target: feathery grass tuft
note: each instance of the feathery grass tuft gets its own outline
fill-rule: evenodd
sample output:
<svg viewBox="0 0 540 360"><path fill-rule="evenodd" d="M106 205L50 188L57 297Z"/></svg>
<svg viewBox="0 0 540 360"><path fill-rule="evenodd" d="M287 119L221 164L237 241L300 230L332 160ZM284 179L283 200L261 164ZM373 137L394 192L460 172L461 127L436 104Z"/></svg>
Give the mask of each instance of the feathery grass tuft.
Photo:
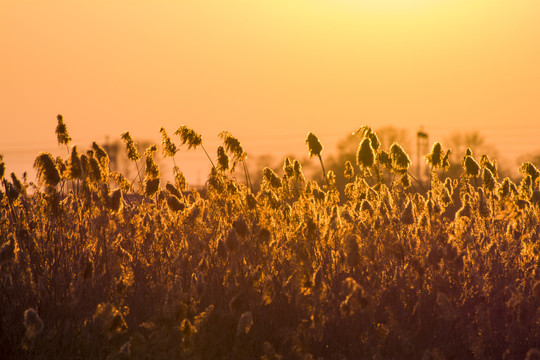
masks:
<svg viewBox="0 0 540 360"><path fill-rule="evenodd" d="M51 188L55 187L59 183L61 179L59 170L57 166L56 162L53 157L50 153L42 153L37 156L34 163L34 166L37 170L38 176L41 182L47 186Z"/></svg>
<svg viewBox="0 0 540 360"><path fill-rule="evenodd" d="M56 132L58 144L66 145L66 146L70 143L72 139L69 135L67 129L67 127L63 120L63 116L59 114L58 116L57 114L57 120L58 122L55 133Z"/></svg>

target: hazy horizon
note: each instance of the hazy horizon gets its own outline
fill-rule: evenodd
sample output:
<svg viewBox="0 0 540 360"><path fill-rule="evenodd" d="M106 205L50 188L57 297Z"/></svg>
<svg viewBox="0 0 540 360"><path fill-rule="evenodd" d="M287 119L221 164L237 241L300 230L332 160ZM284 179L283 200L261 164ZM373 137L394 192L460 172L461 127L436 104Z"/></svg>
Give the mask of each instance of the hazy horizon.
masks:
<svg viewBox="0 0 540 360"><path fill-rule="evenodd" d="M63 114L74 143L81 147L118 139L123 131L130 131L135 139L160 141L159 128L163 125L171 135L183 123L201 133L213 157L219 141L216 134L225 129L238 138L250 156L269 153L307 155L304 139L309 130L318 135L325 146L325 155L334 152L336 143L362 124L376 129L387 125L409 130L411 141L422 126L432 141L443 141L450 133L479 131L513 169L518 157L540 151L537 139L540 133L540 1L391 0L331 0L129 1L0 1L0 120L3 126L0 136L0 153L4 153L8 172L30 170L37 152L57 150L55 134L56 114ZM178 154L191 164L185 172L191 182L206 178L204 171L195 169L201 161L207 170L205 156L197 150Z"/></svg>

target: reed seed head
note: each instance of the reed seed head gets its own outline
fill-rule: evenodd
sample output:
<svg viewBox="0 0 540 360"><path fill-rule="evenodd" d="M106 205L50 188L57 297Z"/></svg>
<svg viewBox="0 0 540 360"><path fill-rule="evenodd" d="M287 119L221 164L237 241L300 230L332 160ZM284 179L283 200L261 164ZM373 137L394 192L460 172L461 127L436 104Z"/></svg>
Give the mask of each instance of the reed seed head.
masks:
<svg viewBox="0 0 540 360"><path fill-rule="evenodd" d="M492 174L495 179L498 178L497 163L494 159L494 161L490 161L489 157L486 155L482 155L480 162L481 167L486 168L490 170Z"/></svg>
<svg viewBox="0 0 540 360"><path fill-rule="evenodd" d="M392 160L389 153L383 150L380 150L377 154L376 159L378 163L386 168L386 170L391 171L392 169Z"/></svg>
<svg viewBox="0 0 540 360"><path fill-rule="evenodd" d="M167 204L170 210L174 212L176 212L183 211L185 208L185 204L184 204L174 195L169 195L171 196L167 196Z"/></svg>
<svg viewBox="0 0 540 360"><path fill-rule="evenodd" d="M390 148L390 155L392 162L393 168L399 173L406 172L411 163L409 157L400 145L394 142Z"/></svg>
<svg viewBox="0 0 540 360"><path fill-rule="evenodd" d="M286 157L284 161L283 169L286 176L290 178L293 177L294 173L294 167L289 157Z"/></svg>
<svg viewBox="0 0 540 360"><path fill-rule="evenodd" d="M153 157L153 154L157 151L157 147L156 145L152 145L146 149L145 154L145 169L146 177L150 179L155 179L160 177L160 171L158 166Z"/></svg>
<svg viewBox="0 0 540 360"><path fill-rule="evenodd" d="M409 174L405 172L402 176L401 175L400 181L404 189L411 187L411 183Z"/></svg>
<svg viewBox="0 0 540 360"><path fill-rule="evenodd" d="M436 142L433 146L431 151L430 154L426 155L425 157L427 161L427 164L434 168L442 167L443 153L442 145L438 142Z"/></svg>
<svg viewBox="0 0 540 360"><path fill-rule="evenodd" d="M96 183L100 182L103 178L102 170L100 165L98 161L95 157L92 157L88 158L88 175L91 181L95 182Z"/></svg>
<svg viewBox="0 0 540 360"><path fill-rule="evenodd" d="M314 156L320 157L323 149L323 146L319 140L317 136L310 132L309 132L306 139L306 145L307 143L310 158Z"/></svg>
<svg viewBox="0 0 540 360"><path fill-rule="evenodd" d="M298 160L294 160L293 164L294 172L294 177L298 180L305 180L302 169L302 165L301 164Z"/></svg>
<svg viewBox="0 0 540 360"><path fill-rule="evenodd" d="M183 125L178 129L176 130L174 134L179 136L181 140L181 145L187 144L188 146L188 150L199 146L202 145L202 136L197 133L193 130Z"/></svg>
<svg viewBox="0 0 540 360"><path fill-rule="evenodd" d="M282 186L282 182L280 177L271 169L267 167L266 166L263 170L263 182L273 188L277 189L281 187Z"/></svg>
<svg viewBox="0 0 540 360"><path fill-rule="evenodd" d="M40 179L46 186L51 187L55 187L59 183L61 179L59 170L57 166L56 162L50 153L42 153L37 156L34 163L34 166L37 170L38 175Z"/></svg>
<svg viewBox="0 0 540 360"><path fill-rule="evenodd" d="M375 153L372 147L370 138L364 138L360 144L357 151L356 157L356 161L358 166L364 169L370 168L374 163L375 157Z"/></svg>
<svg viewBox="0 0 540 360"><path fill-rule="evenodd" d="M237 163L246 159L247 158L247 154L243 149L241 145L239 140L226 131L223 131L217 136L222 139L224 143L225 150L231 154L232 154L233 161L231 169L233 173Z"/></svg>
<svg viewBox="0 0 540 360"><path fill-rule="evenodd" d="M354 176L354 168L351 162L350 161L346 161L345 164L344 177L348 180L350 181Z"/></svg>
<svg viewBox="0 0 540 360"><path fill-rule="evenodd" d="M175 166L173 169L175 185L182 192L187 190L188 189L188 185L184 175L182 171L181 171L179 167ZM182 196L177 195L178 198L181 198Z"/></svg>
<svg viewBox="0 0 540 360"><path fill-rule="evenodd" d="M495 190L496 182L494 175L491 170L487 167L484 167L482 171L482 180L483 186L486 191L492 192Z"/></svg>
<svg viewBox="0 0 540 360"><path fill-rule="evenodd" d="M68 174L68 178L72 180L78 179L82 177L82 167L80 158L76 146L74 146L71 151L69 160L67 166Z"/></svg>
<svg viewBox="0 0 540 360"><path fill-rule="evenodd" d="M66 124L65 124L63 120L63 116L59 114L58 116L57 114L57 119L58 123L55 131L57 136L58 144L67 145L68 145L71 140L72 140L68 133Z"/></svg>
<svg viewBox="0 0 540 360"><path fill-rule="evenodd" d="M529 162L525 162L520 166L519 170L524 176L529 175L530 175L533 182L534 183L539 176L540 174L539 170L531 163Z"/></svg>
<svg viewBox="0 0 540 360"><path fill-rule="evenodd" d="M476 177L478 176L480 171L480 167L478 163L469 155L467 155L464 160L464 168L468 176L472 176Z"/></svg>
<svg viewBox="0 0 540 360"><path fill-rule="evenodd" d="M144 181L145 195L149 197L153 195L159 190L160 186L160 178L151 178L145 177Z"/></svg>
<svg viewBox="0 0 540 360"><path fill-rule="evenodd" d="M450 166L450 157L452 153L450 149L448 149L442 160L442 162L441 167L444 169L448 169Z"/></svg>
<svg viewBox="0 0 540 360"><path fill-rule="evenodd" d="M162 144L162 152L165 158L166 157L174 157L174 156L178 150L176 146L171 140L169 136L167 135L166 130L162 127L161 126L160 131L162 135L161 146Z"/></svg>
<svg viewBox="0 0 540 360"><path fill-rule="evenodd" d="M134 142L129 133L130 132L125 132L121 134L121 138L126 144L126 149L128 158L133 161L138 161L141 157L137 149L136 143Z"/></svg>
<svg viewBox="0 0 540 360"><path fill-rule="evenodd" d="M30 339L32 339L39 335L43 329L44 325L42 320L39 316L36 310L32 308L28 308L24 313L24 324L26 331L26 336Z"/></svg>
<svg viewBox="0 0 540 360"><path fill-rule="evenodd" d="M3 156L4 155L0 154L0 180L4 178L5 172L5 164L3 160Z"/></svg>
<svg viewBox="0 0 540 360"><path fill-rule="evenodd" d="M183 197L179 190L174 186L170 183L167 183L166 186L166 190L170 192L171 194L175 196L179 199L180 199Z"/></svg>
<svg viewBox="0 0 540 360"><path fill-rule="evenodd" d="M224 172L228 170L229 170L229 158L225 151L224 147L220 146L219 146L217 150L217 167L219 171Z"/></svg>

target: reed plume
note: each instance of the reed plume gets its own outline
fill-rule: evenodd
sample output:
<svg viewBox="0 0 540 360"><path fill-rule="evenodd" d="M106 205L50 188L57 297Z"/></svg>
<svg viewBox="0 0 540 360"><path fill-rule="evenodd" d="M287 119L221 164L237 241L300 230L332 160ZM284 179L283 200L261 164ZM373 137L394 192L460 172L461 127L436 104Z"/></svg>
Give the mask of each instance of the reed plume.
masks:
<svg viewBox="0 0 540 360"><path fill-rule="evenodd" d="M41 182L47 186L53 188L60 182L61 178L59 170L55 161L53 157L50 153L41 153L35 158L34 166L37 170L38 176Z"/></svg>
<svg viewBox="0 0 540 360"><path fill-rule="evenodd" d="M162 152L164 156L165 157L169 157L174 158L174 157L178 150L176 146L167 134L165 129L161 126L160 131L162 135L161 146L162 144Z"/></svg>
<svg viewBox="0 0 540 360"><path fill-rule="evenodd" d="M375 153L372 147L370 138L364 138L360 144L357 151L356 156L356 161L358 166L362 169L367 169L373 166L375 158Z"/></svg>
<svg viewBox="0 0 540 360"><path fill-rule="evenodd" d="M58 116L57 114L57 120L58 122L55 133L56 133L57 137L58 144L66 145L66 146L70 143L72 139L69 135L67 129L67 127L63 120L63 116L59 114Z"/></svg>
<svg viewBox="0 0 540 360"><path fill-rule="evenodd" d="M322 143L320 141L317 136L310 132L309 132L305 141L308 147L309 155L311 159L314 156L318 157L320 161L321 166L323 174L323 176L328 186L329 184L328 179L326 173L323 162L321 154L323 147Z"/></svg>

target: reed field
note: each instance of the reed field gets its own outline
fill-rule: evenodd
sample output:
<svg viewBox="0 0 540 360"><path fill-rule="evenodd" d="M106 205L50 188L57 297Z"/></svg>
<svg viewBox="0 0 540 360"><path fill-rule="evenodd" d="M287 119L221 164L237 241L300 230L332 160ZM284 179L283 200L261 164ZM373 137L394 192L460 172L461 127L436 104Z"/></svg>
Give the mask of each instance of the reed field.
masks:
<svg viewBox="0 0 540 360"><path fill-rule="evenodd" d="M264 168L260 188L255 192L240 140L226 132L221 132L222 147L205 150L202 137L184 125L169 136L162 127L162 142L140 153L129 133L121 134L135 177L110 170L108 153L97 143L83 152L73 145L62 116L58 116L56 133L65 158L42 153L35 158L36 180L16 177L0 160L0 358L5 359L265 359L540 359L540 172L531 162L520 165L521 179L499 178L497 162L482 154L454 154L437 142L425 159L431 172L428 183L412 177L410 156L396 143L385 150L370 127L359 128L356 161L342 164L347 183L342 191L336 185L336 173L324 169L322 139L309 132L305 150L320 167L320 178L307 179L298 160L286 158L280 171ZM174 158L185 151L205 151L213 168L203 188L190 188ZM159 154L175 164L171 182L166 182L154 157ZM460 178L450 179L445 175L451 161L463 164Z"/></svg>

